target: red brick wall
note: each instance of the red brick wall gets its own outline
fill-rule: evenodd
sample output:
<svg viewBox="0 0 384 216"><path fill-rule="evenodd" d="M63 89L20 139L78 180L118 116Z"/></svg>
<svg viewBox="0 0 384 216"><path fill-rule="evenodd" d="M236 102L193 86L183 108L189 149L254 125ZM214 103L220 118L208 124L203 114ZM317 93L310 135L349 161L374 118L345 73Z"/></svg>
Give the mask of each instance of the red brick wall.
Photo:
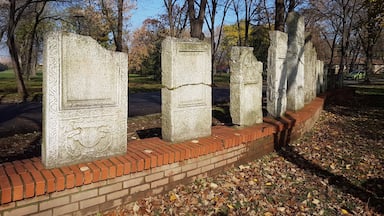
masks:
<svg viewBox="0 0 384 216"><path fill-rule="evenodd" d="M157 138L153 138L128 142L128 154L87 163L53 169L45 169L39 157L0 165L0 216L17 215L51 215L74 214L86 215L105 211L150 195L154 195L171 190L175 185L193 182L196 178L214 175L229 167L253 160L271 152L290 141L297 138L310 129L318 118L323 107L324 99L317 98L298 112L287 112L286 116L278 120L269 118L264 118L264 123L247 128L213 127L211 136L191 141L174 144L167 143Z"/></svg>

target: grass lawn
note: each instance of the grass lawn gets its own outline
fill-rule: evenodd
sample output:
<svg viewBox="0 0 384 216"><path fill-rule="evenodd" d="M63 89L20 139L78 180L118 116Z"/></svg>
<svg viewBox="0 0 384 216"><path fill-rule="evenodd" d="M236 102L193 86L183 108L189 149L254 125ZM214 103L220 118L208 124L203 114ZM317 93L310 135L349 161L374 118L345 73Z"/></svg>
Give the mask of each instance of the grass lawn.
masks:
<svg viewBox="0 0 384 216"><path fill-rule="evenodd" d="M365 85L359 84L355 85L351 85L348 87L355 89L355 93L362 95L379 95L384 96L384 83L380 84L376 83L377 84Z"/></svg>
<svg viewBox="0 0 384 216"><path fill-rule="evenodd" d="M12 102L19 101L18 95L17 94L17 90L15 76L12 69L0 72L0 102ZM36 97L42 94L42 75L41 71L38 71L36 76L32 77L28 80L24 79L25 84L27 89L30 96L29 96L28 100L32 100Z"/></svg>

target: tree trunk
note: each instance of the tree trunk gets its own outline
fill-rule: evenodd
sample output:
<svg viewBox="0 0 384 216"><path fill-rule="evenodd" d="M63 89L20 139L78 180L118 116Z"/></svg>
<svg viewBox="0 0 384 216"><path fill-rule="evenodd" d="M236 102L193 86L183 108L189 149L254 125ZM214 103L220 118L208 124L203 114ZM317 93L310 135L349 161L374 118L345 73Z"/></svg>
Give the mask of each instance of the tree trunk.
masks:
<svg viewBox="0 0 384 216"><path fill-rule="evenodd" d="M238 36L238 41L237 45L240 46L244 45L243 44L242 42L241 29L241 22L239 12L240 14L240 9L239 2L237 1L232 1L233 3L234 11L236 15L236 20Z"/></svg>
<svg viewBox="0 0 384 216"><path fill-rule="evenodd" d="M34 71L36 70L32 69L33 66L31 65L35 65L32 62L32 56L34 49L35 39L37 28L41 20L40 21L40 17L43 12L47 2L45 0L40 10L37 13L35 17L35 20L33 28L31 33L30 34L30 39L29 47L27 51L27 60L26 67L24 73L25 74L27 75L27 80L29 80L33 70ZM36 6L37 8L37 5Z"/></svg>
<svg viewBox="0 0 384 216"><path fill-rule="evenodd" d="M216 72L216 60L215 58L216 54L215 50L216 51L215 32L215 23L217 6L217 2L216 0L212 0L212 13L210 18L211 24L210 33L211 31L211 80L212 86L215 86L214 79L214 75Z"/></svg>
<svg viewBox="0 0 384 216"><path fill-rule="evenodd" d="M170 31L169 35L172 37L176 36L175 35L175 29L173 19L173 9L174 3L173 5L173 0L163 0L165 6L167 11L167 15L169 24Z"/></svg>
<svg viewBox="0 0 384 216"><path fill-rule="evenodd" d="M275 0L275 8L276 6L275 13L275 30L283 32L285 31L285 20L284 22L285 16L285 7L284 0Z"/></svg>
<svg viewBox="0 0 384 216"><path fill-rule="evenodd" d="M366 60L365 64L366 70L366 74L365 81L368 82L369 82L369 75L370 77L373 73L374 72L373 67L373 44L369 42L368 41L368 45L366 51ZM368 40L370 40L369 38Z"/></svg>
<svg viewBox="0 0 384 216"><path fill-rule="evenodd" d="M296 5L296 1L294 0L289 0L288 13L293 12Z"/></svg>
<svg viewBox="0 0 384 216"><path fill-rule="evenodd" d="M25 85L22 74L22 69L20 65L19 58L19 56L16 44L14 35L16 26L17 25L16 10L16 0L11 0L10 3L9 18L8 23L7 34L8 38L7 43L11 57L17 85L17 91L19 96L23 101L24 102L26 101L28 97L28 93L26 88Z"/></svg>
<svg viewBox="0 0 384 216"><path fill-rule="evenodd" d="M116 51L120 51L119 52L123 51L123 41L122 37L123 31L123 7L124 3L123 0L118 0L118 15L117 32L116 47Z"/></svg>
<svg viewBox="0 0 384 216"><path fill-rule="evenodd" d="M244 44L245 46L249 46L248 38L250 22L250 12L251 4L250 6L246 0L245 3L245 27ZM251 2L252 4L252 1Z"/></svg>
<svg viewBox="0 0 384 216"><path fill-rule="evenodd" d="M194 4L194 0L188 0L188 12L190 23L190 29L191 27L190 33L192 38L197 38L201 40L205 39L204 38L204 35L202 30L204 22L205 10L207 2L207 0L201 0L200 2L199 9L199 13L197 17L196 18Z"/></svg>

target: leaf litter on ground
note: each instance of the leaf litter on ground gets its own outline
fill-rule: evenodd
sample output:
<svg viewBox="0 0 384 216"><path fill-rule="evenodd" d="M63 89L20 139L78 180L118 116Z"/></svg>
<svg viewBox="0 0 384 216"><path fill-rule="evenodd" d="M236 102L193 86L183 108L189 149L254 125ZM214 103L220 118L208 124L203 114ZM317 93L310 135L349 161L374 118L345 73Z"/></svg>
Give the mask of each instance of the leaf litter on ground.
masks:
<svg viewBox="0 0 384 216"><path fill-rule="evenodd" d="M119 211L129 215L276 215L379 215L384 214L384 116L383 107L359 106L346 106L335 102L328 104L322 113L319 120L310 132L279 150L249 163L228 169L223 173L215 176L195 180L192 184L184 185L179 185L169 192L164 194L146 198L131 204L122 209L105 213L105 215L115 215ZM354 101L359 104L359 99Z"/></svg>

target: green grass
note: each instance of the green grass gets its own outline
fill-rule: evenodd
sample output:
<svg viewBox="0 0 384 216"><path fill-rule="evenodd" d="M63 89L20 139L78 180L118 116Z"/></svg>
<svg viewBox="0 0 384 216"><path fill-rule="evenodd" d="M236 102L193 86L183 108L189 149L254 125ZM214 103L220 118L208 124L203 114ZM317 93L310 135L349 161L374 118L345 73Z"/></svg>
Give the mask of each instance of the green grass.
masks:
<svg viewBox="0 0 384 216"><path fill-rule="evenodd" d="M0 101L5 102L9 101L12 102L16 101L20 101L20 99L17 94L17 91L15 75L12 69L0 72ZM32 100L33 99L37 96L42 94L42 75L41 71L38 71L36 76L35 77L31 77L29 80L25 79L24 80L29 96L28 100Z"/></svg>
<svg viewBox="0 0 384 216"><path fill-rule="evenodd" d="M129 93L148 92L155 91L159 91L161 88L161 81L159 81L155 80L153 76L141 76L137 74L129 74L128 79Z"/></svg>
<svg viewBox="0 0 384 216"><path fill-rule="evenodd" d="M214 84L219 87L229 87L230 79L230 74L228 73L219 73L214 75Z"/></svg>
<svg viewBox="0 0 384 216"><path fill-rule="evenodd" d="M348 87L354 88L356 93L362 95L380 95L384 96L384 82L383 84L379 84L365 85L358 85L360 84L355 85L351 85Z"/></svg>

